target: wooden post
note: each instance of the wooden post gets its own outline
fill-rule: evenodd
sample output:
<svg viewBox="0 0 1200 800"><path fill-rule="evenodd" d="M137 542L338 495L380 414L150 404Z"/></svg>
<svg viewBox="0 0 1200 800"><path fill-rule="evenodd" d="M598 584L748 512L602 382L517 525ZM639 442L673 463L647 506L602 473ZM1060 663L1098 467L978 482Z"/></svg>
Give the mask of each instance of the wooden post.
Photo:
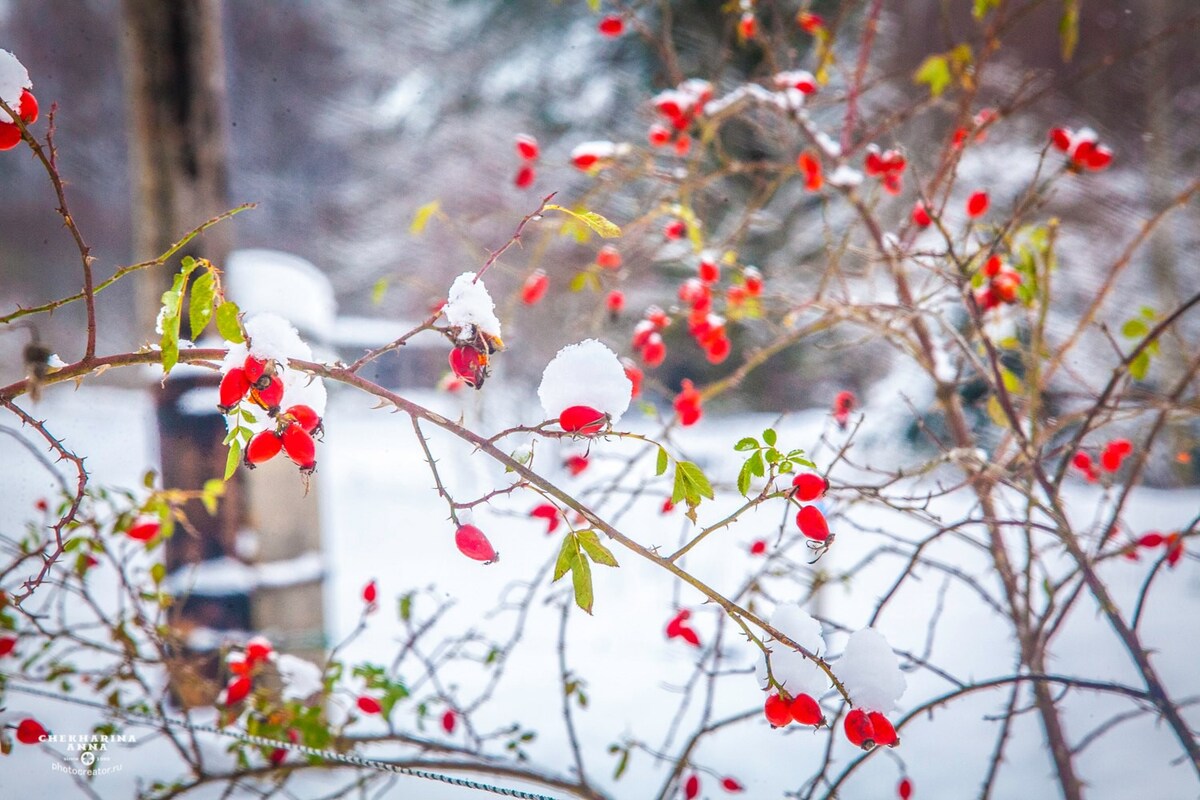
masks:
<svg viewBox="0 0 1200 800"><path fill-rule="evenodd" d="M122 0L124 69L130 118L135 259L151 259L165 251L180 235L229 208L226 94L221 0ZM172 669L174 694L186 706L212 703L224 677L216 653L187 646L190 633L263 630L301 640L299 651L319 654L324 643L320 580L303 588L256 589L207 595L195 590L173 609L172 622L182 644ZM157 395L163 486L191 490L223 474L226 450L222 442L226 430L213 394L212 413L201 413L180 399L194 390L212 391L216 376L187 373L173 376ZM268 477L249 477L240 469L228 483L218 514L211 517L197 500L185 508L192 532L179 528L164 550L168 573L215 558L240 559L238 536L255 522L253 496L279 490ZM136 289L138 331L153 332L162 294L170 287L175 261L164 269L139 271ZM266 559L293 556L318 546L316 497L305 500L309 523L281 533L268 523L261 532L283 537L261 553ZM201 256L223 266L231 249L231 225L217 225L192 242L182 255ZM290 497L279 502L286 508L296 501ZM296 628L304 635L288 636Z"/></svg>

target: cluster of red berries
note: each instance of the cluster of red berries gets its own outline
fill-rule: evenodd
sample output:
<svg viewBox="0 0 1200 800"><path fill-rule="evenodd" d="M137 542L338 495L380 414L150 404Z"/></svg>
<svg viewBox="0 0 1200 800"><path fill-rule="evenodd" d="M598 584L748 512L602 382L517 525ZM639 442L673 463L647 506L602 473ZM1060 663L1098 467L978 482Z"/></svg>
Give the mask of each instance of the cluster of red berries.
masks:
<svg viewBox="0 0 1200 800"><path fill-rule="evenodd" d="M34 95L28 89L24 89L18 102L17 107L13 109L26 125L32 125L39 118L39 105ZM13 122L0 122L0 151L11 150L21 142L21 133L19 127Z"/></svg>
<svg viewBox="0 0 1200 800"><path fill-rule="evenodd" d="M638 352L643 362L650 367L658 367L666 357L666 347L661 333L671 322L670 318L660 307L652 306L646 310L645 317L635 326L633 335L632 344L633 349Z"/></svg>
<svg viewBox="0 0 1200 800"><path fill-rule="evenodd" d="M246 446L245 462L249 469L274 458L282 450L291 461L297 465L303 474L311 474L316 468L314 435L318 435L322 427L321 419L311 407L297 404L276 415L276 427L259 432L252 437Z"/></svg>
<svg viewBox="0 0 1200 800"><path fill-rule="evenodd" d="M521 159L522 163L514 179L515 187L523 189L530 187L536 179L535 165L540 155L540 150L537 140L532 136L525 134L519 134L516 138L515 144L518 155Z"/></svg>
<svg viewBox="0 0 1200 800"><path fill-rule="evenodd" d="M1089 483L1097 482L1101 475L1101 470L1108 473L1114 473L1119 471L1125 458L1133 452L1133 444L1127 439L1119 438L1109 442L1101 452L1098 461L1100 468L1087 451L1081 450L1075 453L1072 459L1072 466L1082 474Z"/></svg>
<svg viewBox="0 0 1200 800"><path fill-rule="evenodd" d="M218 700L219 705L229 708L243 702L253 689L253 678L259 665L270 660L274 654L272 646L268 640L263 637L253 637L247 643L243 652L232 652L227 658L227 663L231 676Z"/></svg>
<svg viewBox="0 0 1200 800"><path fill-rule="evenodd" d="M700 795L701 787L700 775L693 773L685 779L683 786L683 795L686 800L694 800ZM721 780L721 788L728 793L739 793L744 791L745 787L733 777L726 777Z"/></svg>
<svg viewBox="0 0 1200 800"><path fill-rule="evenodd" d="M673 407L681 425L685 427L690 426L699 421L702 415L702 397L691 380L683 379L681 383L681 390L673 402Z"/></svg>
<svg viewBox="0 0 1200 800"><path fill-rule="evenodd" d="M902 177L908 161L898 149L891 149L881 152L877 146L873 144L868 146L864 162L865 171L868 176L880 178L884 188L889 194L898 195L902 190Z"/></svg>
<svg viewBox="0 0 1200 800"><path fill-rule="evenodd" d="M651 146L657 148L671 144L677 156L685 156L691 151L692 139L688 132L712 96L713 90L711 83L698 79L690 79L682 82L675 89L663 91L654 97L652 102L657 113L665 119L665 123L655 123L650 126L647 136Z"/></svg>
<svg viewBox="0 0 1200 800"><path fill-rule="evenodd" d="M868 751L877 746L896 747L900 742L893 724L883 714L877 711L868 712L860 708L855 708L848 712L844 721L844 731L848 740L856 746Z"/></svg>
<svg viewBox="0 0 1200 800"><path fill-rule="evenodd" d="M1004 304L1014 304L1018 299L1018 293L1022 280L1021 275L1004 262L998 255L992 255L984 265L980 273L986 278L986 283L974 290L974 300L982 311L988 311Z"/></svg>
<svg viewBox="0 0 1200 800"><path fill-rule="evenodd" d="M1099 171L1108 167L1113 159L1113 152L1107 147L1099 143L1098 135L1090 129L1086 128L1076 132L1068 128L1053 128L1049 135L1054 146L1068 155L1071 170L1078 172L1084 170Z"/></svg>
<svg viewBox="0 0 1200 800"><path fill-rule="evenodd" d="M477 527L471 524L462 524L457 528L455 536L456 545L460 552L469 558L486 563L491 563L498 560L498 554L482 531Z"/></svg>
<svg viewBox="0 0 1200 800"><path fill-rule="evenodd" d="M697 632L688 623L691 613L688 609L682 609L668 622L665 633L668 639L679 638L693 647L701 648L701 642Z"/></svg>
<svg viewBox="0 0 1200 800"><path fill-rule="evenodd" d="M1152 549L1163 547L1167 548L1165 558L1169 568L1174 568L1184 556L1183 539L1179 532L1164 535L1158 532L1148 532L1126 547L1123 553L1128 560L1135 561L1140 560L1139 549Z"/></svg>
<svg viewBox="0 0 1200 800"><path fill-rule="evenodd" d="M811 695L800 693L789 699L781 693L771 693L766 699L764 706L764 715L772 727L781 728L795 722L801 725L820 727L827 723L819 704Z"/></svg>
<svg viewBox="0 0 1200 800"><path fill-rule="evenodd" d="M812 504L824 495L828 485L826 480L816 473L807 472L796 475L793 479L793 498L802 504L796 518L797 525L805 537L817 543L827 543L830 539L830 532L826 518L819 507Z"/></svg>

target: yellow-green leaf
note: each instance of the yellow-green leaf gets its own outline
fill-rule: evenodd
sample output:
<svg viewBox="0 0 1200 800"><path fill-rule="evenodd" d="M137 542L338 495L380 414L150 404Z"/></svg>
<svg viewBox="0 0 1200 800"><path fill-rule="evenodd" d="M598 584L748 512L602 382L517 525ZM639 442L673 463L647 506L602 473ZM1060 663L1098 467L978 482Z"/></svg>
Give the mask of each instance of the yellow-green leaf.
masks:
<svg viewBox="0 0 1200 800"><path fill-rule="evenodd" d="M588 560L583 558L577 558L571 571L576 602L579 607L590 615L593 607L594 597L591 569Z"/></svg>
<svg viewBox="0 0 1200 800"><path fill-rule="evenodd" d="M421 206L416 212L410 225L410 233L413 235L419 235L423 232L431 218L440 210L440 201L435 200Z"/></svg>
<svg viewBox="0 0 1200 800"><path fill-rule="evenodd" d="M1071 62L1078 43L1080 14L1079 0L1064 0L1063 11L1059 24L1059 30L1061 46L1061 54L1064 62Z"/></svg>
<svg viewBox="0 0 1200 800"><path fill-rule="evenodd" d="M236 439L230 444L223 480L228 481L234 474L240 462L241 454L241 443Z"/></svg>
<svg viewBox="0 0 1200 800"><path fill-rule="evenodd" d="M214 273L205 269L193 282L190 288L189 313L189 321L190 337L193 341L198 339L212 318L214 309L215 283Z"/></svg>
<svg viewBox="0 0 1200 800"><path fill-rule="evenodd" d="M571 570L578 559L578 542L574 533L569 533L564 537L556 563L554 573L552 580L556 581L563 577L567 572Z"/></svg>
<svg viewBox="0 0 1200 800"><path fill-rule="evenodd" d="M995 394L988 397L987 406L987 412L991 421L999 427L1008 427L1009 420L1001 404Z"/></svg>
<svg viewBox="0 0 1200 800"><path fill-rule="evenodd" d="M621 236L621 228L596 212L585 210L576 211L554 204L545 205L545 211L560 211L581 222L594 232L603 238L617 238Z"/></svg>
<svg viewBox="0 0 1200 800"><path fill-rule="evenodd" d="M371 301L373 305L377 305L381 303L388 287L389 282L387 277L382 277L374 283L371 292Z"/></svg>
<svg viewBox="0 0 1200 800"><path fill-rule="evenodd" d="M612 552L600 542L598 535L594 530L579 531L576 535L580 548L596 563L612 567L618 567L619 565Z"/></svg>
<svg viewBox="0 0 1200 800"><path fill-rule="evenodd" d="M216 312L216 323L217 329L222 338L231 343L238 344L245 342L239 319L240 309L233 301L225 301L218 306Z"/></svg>
<svg viewBox="0 0 1200 800"><path fill-rule="evenodd" d="M931 96L936 97L940 96L950 84L952 77L948 61L944 55L937 54L929 56L923 61L914 74L914 82L928 86Z"/></svg>
<svg viewBox="0 0 1200 800"><path fill-rule="evenodd" d="M985 17L991 10L999 7L1001 0L974 0L973 14L977 20Z"/></svg>

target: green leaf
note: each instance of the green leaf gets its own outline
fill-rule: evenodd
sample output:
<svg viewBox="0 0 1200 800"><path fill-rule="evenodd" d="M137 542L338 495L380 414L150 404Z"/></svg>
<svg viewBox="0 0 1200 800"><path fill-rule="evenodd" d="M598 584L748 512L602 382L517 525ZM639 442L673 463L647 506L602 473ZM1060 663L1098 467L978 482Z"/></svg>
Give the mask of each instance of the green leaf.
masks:
<svg viewBox="0 0 1200 800"><path fill-rule="evenodd" d="M215 479L210 479L205 482L201 496L201 501L207 511L211 516L216 514L218 505L218 499L223 496L225 487L223 482Z"/></svg>
<svg viewBox="0 0 1200 800"><path fill-rule="evenodd" d="M388 277L381 277L374 284L371 291L371 303L378 306L382 301L389 284Z"/></svg>
<svg viewBox="0 0 1200 800"><path fill-rule="evenodd" d="M983 19L991 9L999 8L1001 0L974 0L973 13L974 17L978 20Z"/></svg>
<svg viewBox="0 0 1200 800"><path fill-rule="evenodd" d="M777 435L774 429L769 428L763 431L763 441L769 446L774 447L777 442Z"/></svg>
<svg viewBox="0 0 1200 800"><path fill-rule="evenodd" d="M1149 332L1149 327L1143 320L1136 318L1132 318L1124 323L1121 329L1121 333L1125 338L1136 339L1143 337Z"/></svg>
<svg viewBox="0 0 1200 800"><path fill-rule="evenodd" d="M68 540L63 546L63 552L68 553L77 549L85 541L84 537L76 537Z"/></svg>
<svg viewBox="0 0 1200 800"><path fill-rule="evenodd" d="M151 577L156 586L161 584L166 574L166 566L160 562L153 565L150 570Z"/></svg>
<svg viewBox="0 0 1200 800"><path fill-rule="evenodd" d="M757 439L750 437L745 437L738 442L735 446L735 451L743 452L758 449L759 445Z"/></svg>
<svg viewBox="0 0 1200 800"><path fill-rule="evenodd" d="M592 272L584 271L576 274L569 283L569 290L572 292L579 292L585 289L589 289L593 291L598 291L602 288L599 278Z"/></svg>
<svg viewBox="0 0 1200 800"><path fill-rule="evenodd" d="M405 622L410 621L412 616L413 592L410 591L399 598L399 607L398 611L400 619Z"/></svg>
<svg viewBox="0 0 1200 800"><path fill-rule="evenodd" d="M190 288L189 317L190 337L193 341L197 340L212 318L214 309L215 283L214 274L210 271L206 270L194 280Z"/></svg>
<svg viewBox="0 0 1200 800"><path fill-rule="evenodd" d="M555 204L545 205L545 211L560 211L581 222L594 232L603 238L619 238L622 234L621 229L616 225L598 213L586 210L575 211Z"/></svg>
<svg viewBox="0 0 1200 800"><path fill-rule="evenodd" d="M1150 355L1146 350L1142 350L1129 365L1129 374L1136 380L1141 381L1145 379L1148 373L1151 361Z"/></svg>
<svg viewBox="0 0 1200 800"><path fill-rule="evenodd" d="M241 443L235 439L230 445L225 468L223 480L227 481L232 477L240 463L241 455Z"/></svg>
<svg viewBox="0 0 1200 800"><path fill-rule="evenodd" d="M1007 368L1001 367L1000 372L1001 377L1004 388L1010 393L1015 394L1021 394L1024 390L1023 383L1017 375Z"/></svg>
<svg viewBox="0 0 1200 800"><path fill-rule="evenodd" d="M620 751L621 754L615 769L613 777L614 780L619 780L626 771L629 763L630 751L626 748L622 748Z"/></svg>
<svg viewBox="0 0 1200 800"><path fill-rule="evenodd" d="M744 496L748 496L752 476L750 470L749 460L747 460L740 469L737 479L737 490Z"/></svg>
<svg viewBox="0 0 1200 800"><path fill-rule="evenodd" d="M913 79L915 83L927 85L932 97L939 97L950 84L952 77L949 64L945 56L941 54L935 54L929 56L923 61L914 74Z"/></svg>
<svg viewBox="0 0 1200 800"><path fill-rule="evenodd" d="M590 615L593 607L594 596L591 569L588 560L579 557L571 570L576 603L579 607Z"/></svg>
<svg viewBox="0 0 1200 800"><path fill-rule="evenodd" d="M410 234L415 236L419 235L423 232L431 218L440 210L440 201L435 200L421 206L416 212L410 225Z"/></svg>
<svg viewBox="0 0 1200 800"><path fill-rule="evenodd" d="M689 506L697 506L703 497L714 499L713 490L708 479L700 468L692 462L680 461L676 463L675 483L672 501L676 503L685 499Z"/></svg>
<svg viewBox="0 0 1200 800"><path fill-rule="evenodd" d="M991 395L988 399L987 404L987 412L992 422L999 427L1006 428L1009 426L1009 421L1001 403L995 395Z"/></svg>
<svg viewBox="0 0 1200 800"><path fill-rule="evenodd" d="M783 455L774 447L771 447L763 452L763 457L768 464L774 465L779 463Z"/></svg>
<svg viewBox="0 0 1200 800"><path fill-rule="evenodd" d="M619 567L618 563L611 551L601 543L597 534L594 530L584 530L577 533L578 543L581 549L596 563L612 567Z"/></svg>
<svg viewBox="0 0 1200 800"><path fill-rule="evenodd" d="M762 451L758 451L751 456L747 461L748 467L753 475L760 477L765 477L765 470L764 457Z"/></svg>
<svg viewBox="0 0 1200 800"><path fill-rule="evenodd" d="M231 343L238 344L243 343L245 339L239 319L240 309L233 301L225 301L218 306L216 312L216 324L218 332L222 338Z"/></svg>
<svg viewBox="0 0 1200 800"><path fill-rule="evenodd" d="M1079 0L1064 0L1063 11L1059 24L1059 31L1061 46L1061 54L1064 62L1071 62L1078 43L1080 14Z"/></svg>
<svg viewBox="0 0 1200 800"><path fill-rule="evenodd" d="M658 450L656 465L656 476L660 476L664 474L669 465L669 456L665 448L659 447Z"/></svg>
<svg viewBox="0 0 1200 800"><path fill-rule="evenodd" d="M567 572L572 570L575 564L579 559L578 541L574 533L569 533L564 537L556 563L552 581L556 581L562 578Z"/></svg>

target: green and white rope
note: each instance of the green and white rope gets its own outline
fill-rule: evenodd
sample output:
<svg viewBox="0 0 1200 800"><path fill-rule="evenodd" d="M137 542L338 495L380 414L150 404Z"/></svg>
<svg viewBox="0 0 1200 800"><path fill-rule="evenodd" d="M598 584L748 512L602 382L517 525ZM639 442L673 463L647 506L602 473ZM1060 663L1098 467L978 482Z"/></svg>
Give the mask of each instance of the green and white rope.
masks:
<svg viewBox="0 0 1200 800"><path fill-rule="evenodd" d="M523 800L556 800L549 796L418 769L409 768L386 762L345 753L314 748L303 744L269 738L234 730L176 718L138 712L115 707L99 702L71 696L16 682L6 675L2 675L5 690L23 693L96 709L119 717L131 723L161 727L165 725L234 739L257 746L282 749L348 765L422 779Z"/></svg>

